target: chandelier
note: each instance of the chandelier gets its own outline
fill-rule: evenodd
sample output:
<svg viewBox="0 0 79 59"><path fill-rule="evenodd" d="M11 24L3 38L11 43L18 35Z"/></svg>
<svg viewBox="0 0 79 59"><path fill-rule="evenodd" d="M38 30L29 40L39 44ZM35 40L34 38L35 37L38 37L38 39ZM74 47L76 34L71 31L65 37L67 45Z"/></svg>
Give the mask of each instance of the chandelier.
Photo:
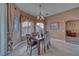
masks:
<svg viewBox="0 0 79 59"><path fill-rule="evenodd" d="M42 5L39 5L40 12L39 16L36 17L37 20L45 20L45 19L41 12Z"/></svg>

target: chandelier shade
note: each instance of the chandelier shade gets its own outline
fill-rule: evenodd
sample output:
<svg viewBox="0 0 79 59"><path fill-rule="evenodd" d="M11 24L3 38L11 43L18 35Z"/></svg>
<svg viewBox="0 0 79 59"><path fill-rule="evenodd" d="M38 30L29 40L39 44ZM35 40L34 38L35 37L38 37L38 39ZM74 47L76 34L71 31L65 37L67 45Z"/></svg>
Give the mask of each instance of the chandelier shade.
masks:
<svg viewBox="0 0 79 59"><path fill-rule="evenodd" d="M41 9L42 5L39 6L40 10L40 15L35 18L38 20L44 20L45 19L41 12Z"/></svg>
<svg viewBox="0 0 79 59"><path fill-rule="evenodd" d="M36 18L38 21L40 17L38 16Z"/></svg>
<svg viewBox="0 0 79 59"><path fill-rule="evenodd" d="M41 15L42 16L37 16L36 19L39 20L44 20L45 18Z"/></svg>

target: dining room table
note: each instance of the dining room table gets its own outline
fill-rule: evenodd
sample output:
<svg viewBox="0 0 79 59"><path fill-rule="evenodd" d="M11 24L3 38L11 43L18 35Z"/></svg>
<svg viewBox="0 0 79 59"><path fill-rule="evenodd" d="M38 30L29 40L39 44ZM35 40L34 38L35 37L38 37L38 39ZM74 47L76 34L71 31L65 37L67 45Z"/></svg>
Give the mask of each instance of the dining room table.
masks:
<svg viewBox="0 0 79 59"><path fill-rule="evenodd" d="M38 55L40 55L40 45L42 41L43 43L45 38L40 36L41 37L35 36L37 37L32 37L34 40L38 42Z"/></svg>

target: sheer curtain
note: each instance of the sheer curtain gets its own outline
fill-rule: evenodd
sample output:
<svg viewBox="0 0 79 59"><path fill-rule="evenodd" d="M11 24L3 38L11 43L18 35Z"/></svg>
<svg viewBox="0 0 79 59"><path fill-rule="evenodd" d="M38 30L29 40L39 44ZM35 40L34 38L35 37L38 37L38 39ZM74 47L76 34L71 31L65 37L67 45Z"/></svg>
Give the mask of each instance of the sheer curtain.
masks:
<svg viewBox="0 0 79 59"><path fill-rule="evenodd" d="M33 27L33 23L30 21L26 21L22 23L22 36L26 36L26 34L31 34Z"/></svg>

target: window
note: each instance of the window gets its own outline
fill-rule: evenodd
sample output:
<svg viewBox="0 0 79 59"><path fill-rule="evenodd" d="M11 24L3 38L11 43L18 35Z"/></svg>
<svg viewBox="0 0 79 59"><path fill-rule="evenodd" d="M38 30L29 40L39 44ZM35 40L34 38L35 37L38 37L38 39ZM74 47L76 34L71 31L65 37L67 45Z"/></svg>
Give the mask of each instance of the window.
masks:
<svg viewBox="0 0 79 59"><path fill-rule="evenodd" d="M29 21L24 21L26 22L22 22L22 36L26 36L24 35L29 34L32 32L33 27L33 23Z"/></svg>
<svg viewBox="0 0 79 59"><path fill-rule="evenodd" d="M44 24L42 23L37 23L36 26L36 32L40 33L38 34L43 34L44 32Z"/></svg>

